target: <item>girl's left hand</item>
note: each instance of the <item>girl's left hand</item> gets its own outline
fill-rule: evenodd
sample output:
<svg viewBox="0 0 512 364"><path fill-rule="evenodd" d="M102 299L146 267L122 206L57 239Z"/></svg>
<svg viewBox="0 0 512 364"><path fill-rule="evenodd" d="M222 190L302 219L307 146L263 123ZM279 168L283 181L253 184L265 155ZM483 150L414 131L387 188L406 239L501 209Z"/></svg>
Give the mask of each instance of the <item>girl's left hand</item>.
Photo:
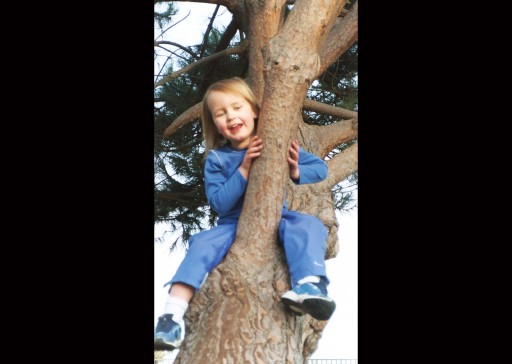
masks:
<svg viewBox="0 0 512 364"><path fill-rule="evenodd" d="M294 140L291 145L289 149L288 154L289 174L290 178L295 181L298 181L299 179L300 174L298 166L299 152L299 145L298 140Z"/></svg>

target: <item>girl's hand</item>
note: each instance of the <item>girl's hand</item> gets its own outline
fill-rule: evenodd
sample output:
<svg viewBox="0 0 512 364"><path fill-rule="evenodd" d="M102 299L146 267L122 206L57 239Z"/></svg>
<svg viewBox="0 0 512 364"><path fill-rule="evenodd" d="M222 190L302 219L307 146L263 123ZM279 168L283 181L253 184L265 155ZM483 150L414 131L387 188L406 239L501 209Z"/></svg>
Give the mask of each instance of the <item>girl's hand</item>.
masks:
<svg viewBox="0 0 512 364"><path fill-rule="evenodd" d="M251 166L253 160L261 155L261 151L263 148L263 144L262 139L255 135L250 140L248 148L241 164L239 168L240 173L244 176L245 179L248 179Z"/></svg>
<svg viewBox="0 0 512 364"><path fill-rule="evenodd" d="M288 152L288 156L289 174L290 178L294 181L298 181L300 176L300 172L298 167L299 151L299 145L298 140L294 140L291 145Z"/></svg>

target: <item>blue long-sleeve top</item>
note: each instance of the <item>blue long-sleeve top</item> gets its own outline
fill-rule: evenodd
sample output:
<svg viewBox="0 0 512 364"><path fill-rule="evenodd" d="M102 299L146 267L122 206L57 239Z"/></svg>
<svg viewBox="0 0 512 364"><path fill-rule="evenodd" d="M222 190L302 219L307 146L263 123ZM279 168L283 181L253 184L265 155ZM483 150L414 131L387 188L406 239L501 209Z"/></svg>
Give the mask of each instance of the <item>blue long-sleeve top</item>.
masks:
<svg viewBox="0 0 512 364"><path fill-rule="evenodd" d="M242 175L238 169L242 162L247 149L236 149L229 146L225 146L210 151L207 156L204 169L206 196L211 207L218 213L219 217L218 224L237 222L240 215L247 185L247 180ZM328 171L327 164L317 156L306 151L301 147L299 147L299 153L298 166L300 174L298 181L292 181L296 184L304 184L320 182L326 178ZM287 209L286 199L283 204L283 208Z"/></svg>

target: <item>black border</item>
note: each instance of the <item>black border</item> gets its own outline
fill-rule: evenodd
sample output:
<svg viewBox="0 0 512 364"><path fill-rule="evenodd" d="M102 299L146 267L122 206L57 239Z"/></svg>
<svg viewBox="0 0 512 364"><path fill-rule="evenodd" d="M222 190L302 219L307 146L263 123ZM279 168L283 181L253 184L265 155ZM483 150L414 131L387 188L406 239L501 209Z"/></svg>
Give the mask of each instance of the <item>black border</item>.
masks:
<svg viewBox="0 0 512 364"><path fill-rule="evenodd" d="M9 297L8 317L14 321L9 336L14 345L20 345L20 353L28 351L37 359L48 356L53 362L75 360L90 362L127 362L150 363L153 359L152 334L154 330L153 149L153 3L134 3L62 5L42 4L31 6L26 19L26 34L21 30L17 39L23 46L14 55L19 62L13 73L15 77L22 73L28 77L17 78L21 91L10 90L22 105L13 114L10 123L21 130L9 134L13 143L11 156L20 155L15 168L9 175L14 187L5 190L12 200L12 208L5 207L10 216L19 224L10 246L16 249L3 257L21 260L13 264L8 277L17 277L10 290L12 278L4 293Z"/></svg>
<svg viewBox="0 0 512 364"><path fill-rule="evenodd" d="M15 233L6 234L3 255L5 263L4 311L11 326L5 330L11 343L20 345L19 354L29 350L40 358L47 356L54 362L78 358L88 361L149 362L153 357L152 333L154 329L153 194L153 4L136 3L66 6L37 3L15 13L24 14L23 25L14 29L16 47L5 59L14 63L4 69L15 85L6 92L15 106L4 120L5 161L3 172L4 212ZM452 9L414 4L363 2L359 4L359 140L358 245L359 267L358 356L361 364L383 361L406 362L447 358L445 350L461 334L456 325L466 328L472 316L461 317L460 312L480 294L466 286L475 281L463 274L474 270L461 264L459 251L468 252L475 225L474 215L486 214L466 201L474 201L475 190L466 190L490 162L479 163L471 152L483 149L481 129L477 126L469 137L466 131L489 116L472 114L475 110L489 112L495 101L484 98L490 87L480 88L474 79L492 69L475 47L485 44L491 53L500 48L489 43L496 34L479 41L474 32L479 30L472 7ZM452 292L471 292L458 302Z"/></svg>

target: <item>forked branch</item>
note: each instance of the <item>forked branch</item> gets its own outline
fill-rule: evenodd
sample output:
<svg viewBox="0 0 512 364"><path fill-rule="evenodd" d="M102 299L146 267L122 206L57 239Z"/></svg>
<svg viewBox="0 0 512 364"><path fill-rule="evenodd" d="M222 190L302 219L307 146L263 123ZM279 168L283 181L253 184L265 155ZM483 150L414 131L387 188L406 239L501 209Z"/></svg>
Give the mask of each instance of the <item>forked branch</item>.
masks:
<svg viewBox="0 0 512 364"><path fill-rule="evenodd" d="M177 71L173 72L169 75L156 82L154 88L156 88L176 78L185 73L189 72L193 69L198 66L215 60L221 57L234 54L240 54L244 52L248 47L248 42L245 41L236 46L214 54L210 56L203 58L195 62L188 65Z"/></svg>

